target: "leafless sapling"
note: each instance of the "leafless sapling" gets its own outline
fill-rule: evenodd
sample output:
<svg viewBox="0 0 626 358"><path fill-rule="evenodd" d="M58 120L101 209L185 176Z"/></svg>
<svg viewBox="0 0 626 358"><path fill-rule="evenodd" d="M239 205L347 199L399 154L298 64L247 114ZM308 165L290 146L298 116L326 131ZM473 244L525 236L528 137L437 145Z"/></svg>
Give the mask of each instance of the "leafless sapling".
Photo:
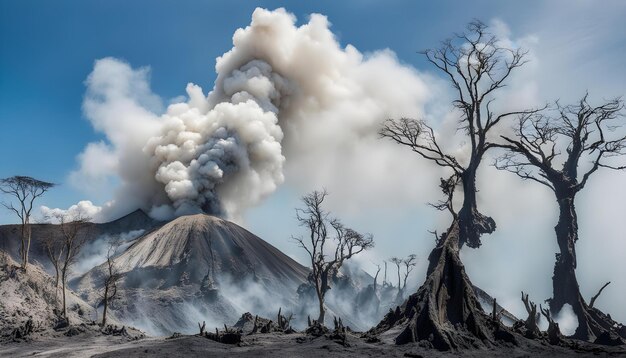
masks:
<svg viewBox="0 0 626 358"><path fill-rule="evenodd" d="M395 257L391 257L390 259L389 257L389 261L396 265L397 270L398 288L399 293L401 289L401 273L400 273L402 262L403 262L401 258Z"/></svg>
<svg viewBox="0 0 626 358"><path fill-rule="evenodd" d="M59 224L61 230L62 238L63 253L61 257L60 268L62 291L62 316L67 319L66 290L67 278L70 271L71 267L75 262L82 247L86 240L86 235L81 231L87 230L90 219L85 213L80 211L76 212L57 212L52 215Z"/></svg>
<svg viewBox="0 0 626 358"><path fill-rule="evenodd" d="M406 290L407 280L411 272L412 272L416 265L417 256L414 254L410 254L407 258L403 259L404 271L403 277L402 294Z"/></svg>
<svg viewBox="0 0 626 358"><path fill-rule="evenodd" d="M361 234L352 229L346 227L336 218L330 216L332 215L321 206L328 194L325 190L321 191L314 191L301 198L305 207L296 209L296 217L300 225L306 227L308 231L308 238L298 237L293 237L297 244L307 252L311 261L312 271L311 276L319 303L319 311L318 322L323 325L325 316L324 298L330 287L329 279L339 270L345 261L365 250L374 247L372 234Z"/></svg>
<svg viewBox="0 0 626 358"><path fill-rule="evenodd" d="M104 276L102 301L103 307L103 313L101 325L102 327L106 326L108 308L110 303L118 297L118 282L122 279L123 275L115 262L115 257L121 244L119 237L114 237L109 242L107 250L105 266L106 271Z"/></svg>
<svg viewBox="0 0 626 358"><path fill-rule="evenodd" d="M374 281L373 285L374 291L375 293L377 289L377 279L381 270L381 267L378 263L377 265L377 269L376 273L374 277Z"/></svg>
<svg viewBox="0 0 626 358"><path fill-rule="evenodd" d="M18 203L16 206L12 201L2 203L6 208L14 212L20 220L21 230L21 242L20 249L21 265L22 269L27 270L32 231L31 226L31 217L34 203L36 199L40 197L50 189L56 185L52 183L43 181L27 176L15 176L7 178L0 179L0 191L14 197Z"/></svg>
<svg viewBox="0 0 626 358"><path fill-rule="evenodd" d="M55 292L58 293L57 288L59 287L60 273L62 259L64 252L64 242L61 237L54 235L45 235L39 239L44 250L46 256L49 260L53 266L55 271Z"/></svg>

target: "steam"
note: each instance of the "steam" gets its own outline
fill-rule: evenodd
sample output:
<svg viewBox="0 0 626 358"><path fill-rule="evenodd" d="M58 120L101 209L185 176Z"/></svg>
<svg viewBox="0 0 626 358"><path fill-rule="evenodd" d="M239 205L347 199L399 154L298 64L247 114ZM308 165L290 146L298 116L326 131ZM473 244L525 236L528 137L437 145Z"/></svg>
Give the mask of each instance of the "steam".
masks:
<svg viewBox="0 0 626 358"><path fill-rule="evenodd" d="M108 249L112 238L108 235L102 235L92 241L88 241L82 249L75 265L72 274L74 276L80 276L98 265L106 262ZM122 252L131 245L134 241L136 239L143 234L145 230L142 229L138 230L133 230L116 235L116 238L120 240L120 244L116 251L116 254Z"/></svg>
<svg viewBox="0 0 626 358"><path fill-rule="evenodd" d="M403 165L385 164L385 171L379 166L392 157L408 158L410 154L396 146L378 141L376 133L382 120L403 115L419 115L428 96L425 84L416 71L399 63L391 51L383 51L364 56L351 45L342 48L331 31L326 17L314 13L307 24L296 26L296 18L281 8L273 11L255 9L250 26L235 31L232 49L216 60L216 85L207 96L198 85L188 84L186 101L172 104L163 111L161 99L150 91L148 68L134 69L121 60L110 58L98 60L88 78L83 111L95 128L106 136L106 141L90 143L79 157L80 168L71 174L71 181L80 186L90 182L98 187L95 191L117 186L113 200L102 208L100 220L110 219L140 207L159 220L201 211L239 221L245 210L257 204L284 182L286 173L296 185L308 188L330 182L338 171L346 172L345 180L336 184L337 192L352 195L348 181L355 187L382 196L390 193L388 178L398 178L396 186L417 186ZM417 196L408 189L401 198Z"/></svg>

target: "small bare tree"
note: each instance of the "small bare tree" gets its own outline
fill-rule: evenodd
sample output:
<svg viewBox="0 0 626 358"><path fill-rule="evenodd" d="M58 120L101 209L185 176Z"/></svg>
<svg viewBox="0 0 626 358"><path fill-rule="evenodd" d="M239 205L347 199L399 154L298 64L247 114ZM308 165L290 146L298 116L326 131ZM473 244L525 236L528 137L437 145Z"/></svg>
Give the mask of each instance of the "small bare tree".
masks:
<svg viewBox="0 0 626 358"><path fill-rule="evenodd" d="M82 212L73 213L59 212L51 216L58 222L61 229L62 239L62 252L60 264L60 268L62 291L62 315L67 319L66 289L67 277L70 271L71 267L75 262L80 250L85 242L86 238L82 231L87 229L87 224L91 219Z"/></svg>
<svg viewBox="0 0 626 358"><path fill-rule="evenodd" d="M397 257L393 257L389 258L389 261L396 265L397 271L398 287L399 292L401 288L401 275L400 271L401 269L402 259Z"/></svg>
<svg viewBox="0 0 626 358"><path fill-rule="evenodd" d="M6 208L14 212L20 220L21 226L21 244L20 248L21 266L26 271L28 263L28 256L30 248L32 232L30 222L34 201L41 196L51 188L55 186L55 184L43 181L26 176L15 176L7 178L0 179L0 191L4 193L13 196L19 203L16 207L12 202L2 203Z"/></svg>
<svg viewBox="0 0 626 358"><path fill-rule="evenodd" d="M308 229L309 235L307 239L300 237L293 237L297 244L307 251L311 261L312 271L311 276L319 302L319 310L318 323L323 325L325 316L324 297L330 287L329 279L337 272L345 261L365 250L374 247L373 237L370 233L364 235L344 226L337 218L331 217L330 213L322 208L323 202L328 195L327 190L315 191L302 197L304 208L296 208L296 216L299 223ZM335 245L334 250L327 246Z"/></svg>
<svg viewBox="0 0 626 358"><path fill-rule="evenodd" d="M615 120L623 118L624 103L619 97L596 106L590 105L587 94L575 105L562 105L557 102L553 113L546 111L521 115L515 130L516 137L502 136L506 144L501 146L509 150L495 162L496 168L512 172L524 179L531 180L546 186L554 193L559 209L559 219L555 227L556 237L560 252L556 254L556 260L553 277L553 297L549 300L550 312L558 313L565 304L570 304L578 319L578 326L574 337L585 340L592 340L604 331L611 331L613 323L587 306L580 292L575 272L577 265L575 245L579 238L578 233L577 213L574 203L577 194L584 189L590 177L600 169L625 170L626 165L616 165L615 158L626 155L626 134L622 133L618 135L614 133L624 123ZM579 169L580 164L588 161L590 165L584 170Z"/></svg>
<svg viewBox="0 0 626 358"><path fill-rule="evenodd" d="M397 269L398 285L398 289L397 298L402 299L404 292L406 288L406 284L408 277L413 270L416 265L416 260L417 256L415 254L411 254L405 259L394 257L390 258L389 260L396 265ZM404 272L402 272L402 266L404 266Z"/></svg>
<svg viewBox="0 0 626 358"><path fill-rule="evenodd" d="M384 263L384 276L382 285L384 289L388 283L387 280L387 269L388 263L387 261L383 261Z"/></svg>
<svg viewBox="0 0 626 358"><path fill-rule="evenodd" d="M417 256L414 254L410 254L407 258L402 261L405 267L404 278L403 276L402 294L405 291L408 277L415 267L416 265Z"/></svg>
<svg viewBox="0 0 626 358"><path fill-rule="evenodd" d="M377 265L377 269L376 273L374 277L374 281L373 285L374 291L375 293L377 289L377 279L381 270L381 267L378 263Z"/></svg>
<svg viewBox="0 0 626 358"><path fill-rule="evenodd" d="M55 292L59 286L60 272L63 254L64 252L64 243L61 237L53 235L47 235L40 238L40 241L46 255L52 264L55 270Z"/></svg>
<svg viewBox="0 0 626 358"><path fill-rule="evenodd" d="M102 298L103 312L101 326L106 327L108 306L118 295L118 283L123 276L116 264L114 259L121 244L119 237L117 237L110 240L107 251L106 260L106 272L104 278L104 283L103 288L104 290Z"/></svg>

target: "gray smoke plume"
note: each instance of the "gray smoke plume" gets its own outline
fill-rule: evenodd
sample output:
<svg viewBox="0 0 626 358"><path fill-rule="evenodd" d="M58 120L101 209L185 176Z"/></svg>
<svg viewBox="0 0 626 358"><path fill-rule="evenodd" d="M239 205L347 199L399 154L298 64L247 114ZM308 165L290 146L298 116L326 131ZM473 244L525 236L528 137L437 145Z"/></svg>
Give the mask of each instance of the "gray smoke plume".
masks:
<svg viewBox="0 0 626 358"><path fill-rule="evenodd" d="M170 205L176 215L192 214L201 211L215 215L235 215L239 207L248 207L273 191L284 179L282 170L284 159L280 143L284 135L278 124L278 115L281 97L288 93L287 81L272 71L271 65L259 60L253 60L233 71L219 84L209 98L172 105L163 117L163 127L159 136L150 139L144 151L148 153L156 167L155 179L164 185L164 189L171 202L164 207L157 207L153 210L167 210ZM187 89L191 98L198 88L191 86Z"/></svg>
<svg viewBox="0 0 626 358"><path fill-rule="evenodd" d="M233 48L215 61L217 76L213 90L207 95L196 85L188 83L186 100L169 105L164 111L161 99L150 91L148 68L133 69L125 62L111 58L97 60L88 80L83 110L95 128L106 136L106 141L89 144L79 158L81 167L71 175L72 182L80 186L88 182L92 190L102 192L115 186L115 197L98 211L97 220L109 219L141 206L155 218L164 219L202 211L237 221L244 211L272 193L284 181L286 173L306 189L334 179L334 173L342 172L353 188L367 188L370 195L388 196L390 188L405 186L401 183L387 183L382 177L409 181L404 165L390 168L390 158L406 158L410 153L377 139L379 124L384 118L420 114L428 96L425 83L415 70L399 63L390 50L364 55L350 45L342 48L331 31L326 16L312 14L307 24L297 26L295 17L283 9L271 11L258 9L253 12L251 25L236 31L233 37ZM346 195L353 195L352 190L345 190Z"/></svg>

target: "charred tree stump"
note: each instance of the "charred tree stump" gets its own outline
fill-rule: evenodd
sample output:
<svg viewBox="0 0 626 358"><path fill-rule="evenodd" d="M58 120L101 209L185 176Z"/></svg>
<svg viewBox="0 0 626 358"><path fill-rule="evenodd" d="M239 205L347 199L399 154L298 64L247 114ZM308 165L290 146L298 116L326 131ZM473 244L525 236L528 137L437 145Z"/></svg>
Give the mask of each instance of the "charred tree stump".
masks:
<svg viewBox="0 0 626 358"><path fill-rule="evenodd" d="M327 337L342 345L346 347L350 346L349 345L347 341L347 330L342 321L341 318L337 318L335 315L333 322L334 322L334 328L333 332Z"/></svg>
<svg viewBox="0 0 626 358"><path fill-rule="evenodd" d="M544 317L545 317L549 324L547 332L548 336L548 340L550 344L555 345L561 344L563 341L563 337L560 331L559 324L552 319L550 310L548 308L544 309L540 306L540 310Z"/></svg>
<svg viewBox="0 0 626 358"><path fill-rule="evenodd" d="M241 343L242 336L242 332L239 330L230 329L224 324L224 331L220 332L217 327L215 330L215 333L210 332L206 332L204 336L209 339L220 343L229 344L235 345Z"/></svg>
<svg viewBox="0 0 626 358"><path fill-rule="evenodd" d="M199 322L198 321L198 325L200 333L199 333L202 337L204 334L206 325L204 320L201 326Z"/></svg>
<svg viewBox="0 0 626 358"><path fill-rule="evenodd" d="M540 331L537 324L541 315L537 311L537 307L535 303L529 300L529 296L522 291L521 294L521 298L523 302L528 315L527 319L525 320L524 325L525 330L524 335L528 338L534 339L540 336Z"/></svg>

